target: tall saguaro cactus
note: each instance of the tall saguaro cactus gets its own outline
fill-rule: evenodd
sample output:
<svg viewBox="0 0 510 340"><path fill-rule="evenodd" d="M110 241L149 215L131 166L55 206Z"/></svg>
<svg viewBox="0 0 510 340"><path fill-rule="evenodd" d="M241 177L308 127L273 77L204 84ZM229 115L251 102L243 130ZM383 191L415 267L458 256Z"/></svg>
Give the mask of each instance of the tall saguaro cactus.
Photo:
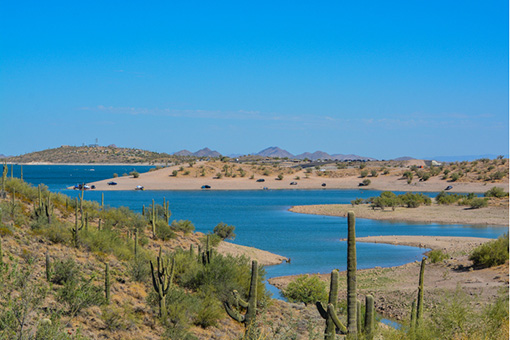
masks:
<svg viewBox="0 0 510 340"><path fill-rule="evenodd" d="M155 272L153 263L150 260L151 271L154 291L158 294L159 305L160 307L160 316L163 320L166 319L167 315L166 303L165 299L169 289L171 287L173 279L175 266L175 258L172 258L172 265L169 269L169 262L167 259L166 265L162 258L162 250L160 247L159 255L157 258L157 271Z"/></svg>
<svg viewBox="0 0 510 340"><path fill-rule="evenodd" d="M155 203L153 198L152 203L152 209L150 217L150 222L151 220L153 238L155 239L156 237L156 219L157 215L156 212L156 208Z"/></svg>
<svg viewBox="0 0 510 340"><path fill-rule="evenodd" d="M46 252L45 257L45 261L46 277L48 282L52 281L51 280L51 262L50 257L48 252Z"/></svg>
<svg viewBox="0 0 510 340"><path fill-rule="evenodd" d="M244 324L245 328L245 335L244 339L249 340L257 339L257 331L255 326L257 307L257 294L258 272L258 262L254 259L252 262L251 278L248 301L243 300L235 289L232 293L237 304L246 309L245 315L241 314L231 307L228 301L224 302L224 306L227 313L230 317L239 322Z"/></svg>
<svg viewBox="0 0 510 340"><path fill-rule="evenodd" d="M98 230L101 230L102 218L102 214L104 210L104 193L102 193L101 198L101 203L99 215L98 224Z"/></svg>
<svg viewBox="0 0 510 340"><path fill-rule="evenodd" d="M5 184L7 176L8 169L6 161L5 161L3 166L2 181L2 191L0 194L2 198L5 198L6 196L5 188Z"/></svg>
<svg viewBox="0 0 510 340"><path fill-rule="evenodd" d="M325 309L320 301L317 301L316 304L318 310L320 314L326 321L325 340L335 340L337 328L342 334L345 334L347 330L345 326L341 323L336 313L337 309L338 294L339 280L339 275L338 270L334 270L331 272L330 287L328 305L326 309Z"/></svg>
<svg viewBox="0 0 510 340"><path fill-rule="evenodd" d="M167 224L169 224L169 222L171 214L169 207L169 202L166 201L166 198L164 198L163 205L164 216Z"/></svg>
<svg viewBox="0 0 510 340"><path fill-rule="evenodd" d="M424 284L424 280L425 262L426 258L424 257L423 256L421 263L419 278L418 295L417 301L416 316L416 323L418 327L419 325L423 315L423 304Z"/></svg>
<svg viewBox="0 0 510 340"><path fill-rule="evenodd" d="M105 266L105 300L107 304L110 304L110 276L109 267L109 263L106 263Z"/></svg>
<svg viewBox="0 0 510 340"><path fill-rule="evenodd" d="M199 261L201 260L203 265L206 265L210 263L212 258L212 255L213 251L211 246L210 248L210 235L207 235L206 238L206 248L204 252L201 252L199 247Z"/></svg>
<svg viewBox="0 0 510 340"><path fill-rule="evenodd" d="M81 226L79 226L78 219L78 200L76 197L75 202L75 225L73 229L72 227L73 241L73 242L76 248L78 248L79 244L79 232L83 227L83 222Z"/></svg>
<svg viewBox="0 0 510 340"><path fill-rule="evenodd" d="M348 236L347 275L347 325L347 330L350 335L350 339L357 339L357 323L356 318L357 314L356 309L357 304L356 287L356 275L357 265L356 256L355 221L354 212L350 211L348 214Z"/></svg>

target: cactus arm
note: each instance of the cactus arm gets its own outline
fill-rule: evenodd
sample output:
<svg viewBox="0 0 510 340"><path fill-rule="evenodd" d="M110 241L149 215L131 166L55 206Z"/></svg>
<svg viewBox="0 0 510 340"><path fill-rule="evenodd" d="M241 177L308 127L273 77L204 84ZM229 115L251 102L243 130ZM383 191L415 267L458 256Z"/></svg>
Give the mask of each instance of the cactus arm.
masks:
<svg viewBox="0 0 510 340"><path fill-rule="evenodd" d="M152 277L153 287L156 293L159 293L159 289L158 288L159 284L156 279L154 272L154 267L152 261L150 261L151 271Z"/></svg>
<svg viewBox="0 0 510 340"><path fill-rule="evenodd" d="M237 290L234 290L232 293L237 304L238 303L241 307L245 308L248 308L249 304L249 303L241 298Z"/></svg>
<svg viewBox="0 0 510 340"><path fill-rule="evenodd" d="M342 323L338 317L332 304L328 304L327 314L331 319L341 334L347 334L347 329Z"/></svg>
<svg viewBox="0 0 510 340"><path fill-rule="evenodd" d="M323 319L327 319L328 318L328 314L327 310L325 310L321 302L319 301L317 301L316 304L317 308L319 312L319 313Z"/></svg>
<svg viewBox="0 0 510 340"><path fill-rule="evenodd" d="M374 320L375 310L374 299L372 295L367 295L365 299L366 300L365 305L366 306L365 313L365 323L364 327L365 337L367 340L371 340L373 339L374 331Z"/></svg>
<svg viewBox="0 0 510 340"><path fill-rule="evenodd" d="M224 306L227 313L231 318L241 323L244 323L245 321L245 317L246 316L242 315L233 309L231 307L229 303L228 302L224 302Z"/></svg>

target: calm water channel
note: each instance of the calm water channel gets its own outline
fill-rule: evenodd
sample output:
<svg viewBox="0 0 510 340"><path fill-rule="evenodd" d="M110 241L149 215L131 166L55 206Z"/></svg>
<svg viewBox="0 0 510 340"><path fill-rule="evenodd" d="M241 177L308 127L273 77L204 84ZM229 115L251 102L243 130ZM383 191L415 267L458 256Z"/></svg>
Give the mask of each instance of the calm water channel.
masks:
<svg viewBox="0 0 510 340"><path fill-rule="evenodd" d="M153 199L161 204L164 197L169 201L173 219L187 219L193 221L197 231L210 232L219 221L235 226L237 236L233 243L259 248L291 258L292 262L266 268L269 277L307 273L326 273L335 268L342 270L346 269L346 243L339 240L347 237L346 218L317 216L292 213L287 210L293 205L347 203L358 197L366 198L380 194L376 191L364 190L263 190L258 191L130 191L104 192L105 204L115 207L126 206L141 213L142 204L149 205ZM55 192L61 192L73 197L77 196L77 191L64 189L78 183L89 182L112 177L114 173L123 174L135 170L142 172L148 171L149 166L35 166L23 166L24 180L35 185L43 183ZM416 235L465 236L495 238L507 230L506 226L484 226L411 223L377 221L365 219L357 219L357 236L390 235ZM358 268L383 267L399 265L420 259L425 250L414 247L357 243ZM86 191L85 199L100 201L101 191ZM19 177L20 167L14 166L14 176ZM432 197L438 193L427 193Z"/></svg>

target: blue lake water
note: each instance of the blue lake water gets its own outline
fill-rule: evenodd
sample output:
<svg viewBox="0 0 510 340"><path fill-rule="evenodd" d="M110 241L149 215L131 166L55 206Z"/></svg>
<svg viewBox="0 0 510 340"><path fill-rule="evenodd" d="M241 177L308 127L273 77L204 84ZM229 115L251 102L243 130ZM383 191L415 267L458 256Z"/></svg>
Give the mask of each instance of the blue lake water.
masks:
<svg viewBox="0 0 510 340"><path fill-rule="evenodd" d="M161 205L164 197L169 201L173 219L187 219L193 222L197 231L210 232L220 221L235 226L237 236L233 243L259 248L291 258L291 263L266 268L269 277L307 273L326 273L336 268L342 270L346 269L346 243L339 239L347 237L347 218L309 215L292 213L287 210L294 205L341 203L348 203L358 197L365 198L378 195L379 191L365 190L261 190L257 191L104 191L105 204L113 207L126 206L141 213L142 205L148 206L153 199ZM52 191L64 193L75 198L79 192L64 189L77 183L89 182L112 177L113 173L123 174L135 170L141 172L148 171L149 166L23 166L24 180L35 185L45 183ZM470 236L475 237L496 238L507 230L507 226L457 225L391 222L357 219L356 236L397 235ZM420 259L425 250L413 247L377 244L357 243L358 268L383 267L399 265ZM100 201L102 191L85 191L85 199ZM19 178L19 166L14 167L14 175ZM433 197L438 193L425 193Z"/></svg>

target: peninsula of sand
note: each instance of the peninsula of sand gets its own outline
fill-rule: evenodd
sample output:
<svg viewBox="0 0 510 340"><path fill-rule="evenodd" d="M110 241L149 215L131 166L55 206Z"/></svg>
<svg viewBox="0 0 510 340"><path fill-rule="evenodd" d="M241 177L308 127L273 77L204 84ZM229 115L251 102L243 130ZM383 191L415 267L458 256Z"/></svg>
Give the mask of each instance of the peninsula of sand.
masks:
<svg viewBox="0 0 510 340"><path fill-rule="evenodd" d="M339 169L335 167L330 169L326 166L317 166L313 168L306 168L266 164L256 164L214 161L202 161L188 165L183 164L156 169L150 172L133 175L125 174L118 174L109 179L88 183L95 186L96 190L134 190L137 186L142 187L146 190L200 190L205 187L209 190L239 190L324 189L361 189L403 191L438 192L452 186L451 192L467 192L483 193L495 186L508 190L508 175L496 181L478 180L467 175L453 182L446 176L436 175L429 178L425 181L416 176L409 180L402 176L412 165L405 164L392 167L385 167L381 165L371 165L367 166L372 174L367 176L364 172L370 171L357 168ZM362 182L368 180L369 185L359 186ZM109 185L113 181L116 185Z"/></svg>
<svg viewBox="0 0 510 340"><path fill-rule="evenodd" d="M486 225L509 225L509 210L508 199L500 201L497 205L490 205L486 207L478 209L471 209L465 206L453 205L439 205L434 203L429 206L424 205L414 208L396 207L395 210L389 209L383 210L377 209L372 209L369 204L362 204L358 205L344 204L311 205L297 206L288 209L293 212L308 214L346 217L348 211L353 211L358 218L362 218L379 220L394 221L453 224Z"/></svg>

